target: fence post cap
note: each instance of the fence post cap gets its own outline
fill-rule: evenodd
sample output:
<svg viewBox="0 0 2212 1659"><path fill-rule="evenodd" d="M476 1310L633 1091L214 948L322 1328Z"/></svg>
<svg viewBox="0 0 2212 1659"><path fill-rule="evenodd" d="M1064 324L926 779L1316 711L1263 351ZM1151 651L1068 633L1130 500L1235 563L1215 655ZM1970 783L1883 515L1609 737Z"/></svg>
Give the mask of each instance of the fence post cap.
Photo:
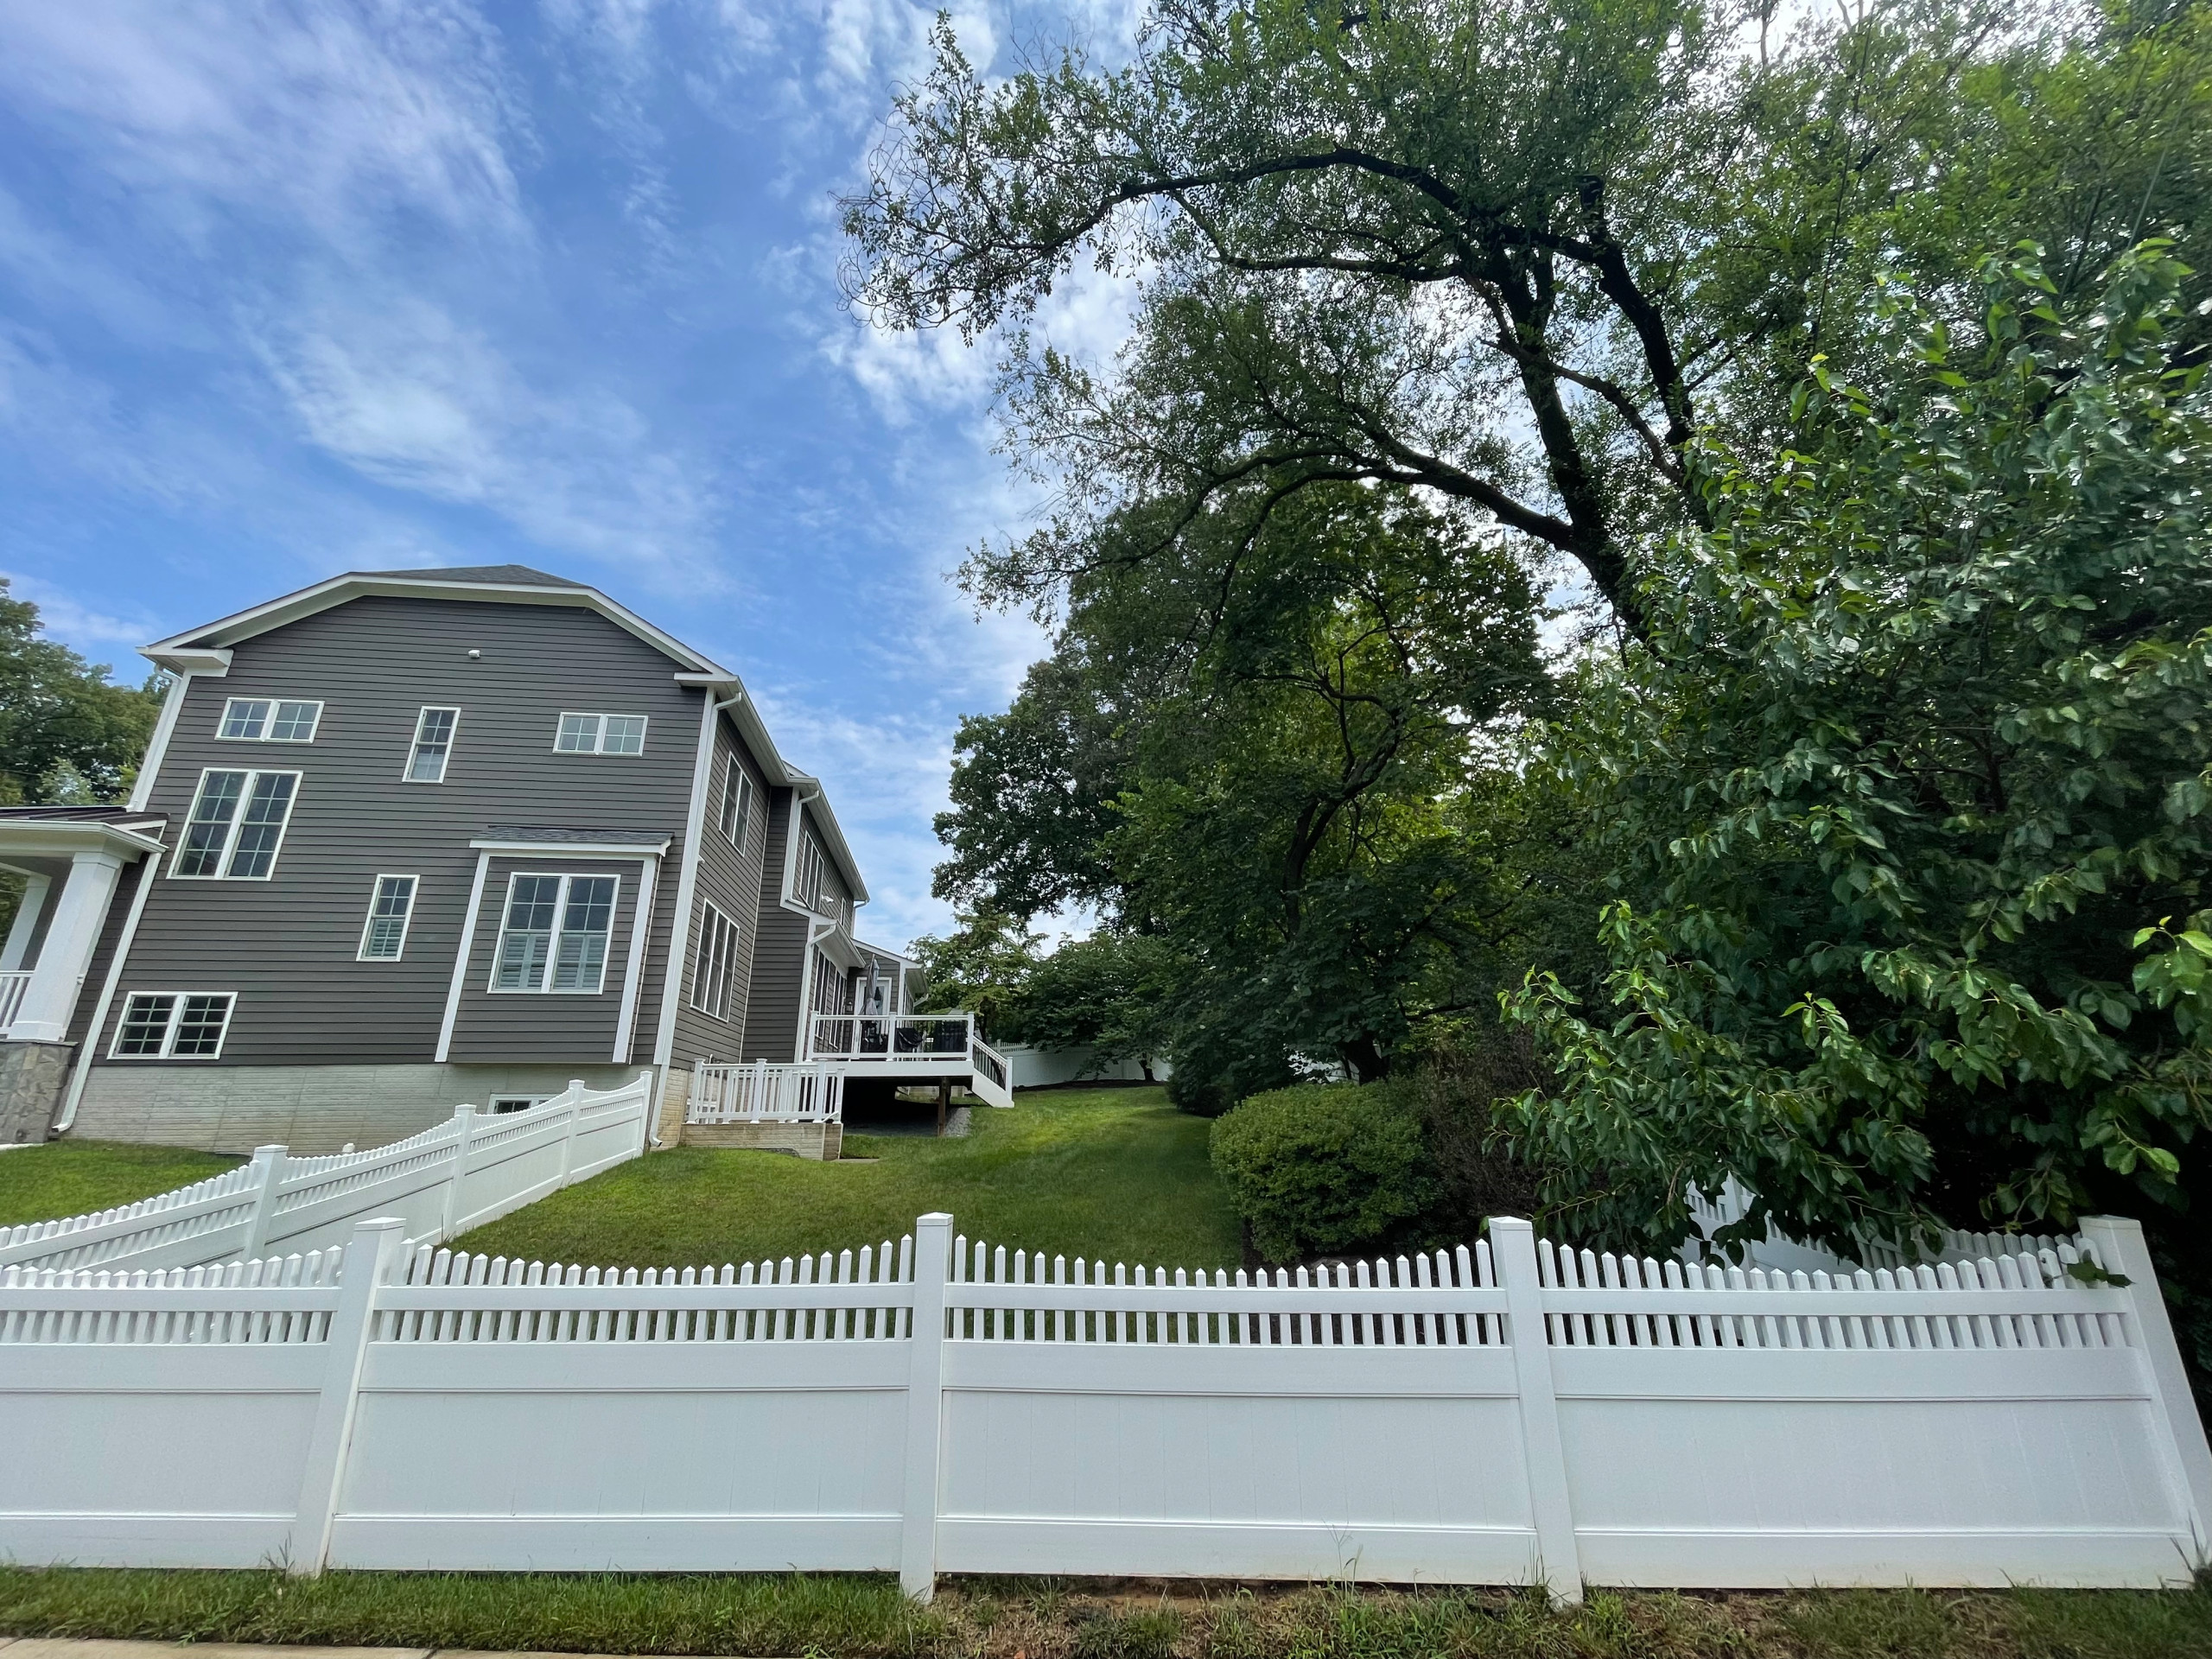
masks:
<svg viewBox="0 0 2212 1659"><path fill-rule="evenodd" d="M458 1116L474 1114L478 1109L473 1103L461 1103L455 1105L454 1109L454 1116Z"/></svg>
<svg viewBox="0 0 2212 1659"><path fill-rule="evenodd" d="M270 1144L255 1147L251 1155L252 1160L265 1162L286 1156L289 1149L286 1144Z"/></svg>
<svg viewBox="0 0 2212 1659"><path fill-rule="evenodd" d="M355 1235L372 1233L397 1232L404 1229L406 1224L404 1218L397 1217L382 1217L361 1220L356 1224Z"/></svg>
<svg viewBox="0 0 2212 1659"><path fill-rule="evenodd" d="M936 1229L949 1229L953 1224L954 1217L950 1212L933 1211L924 1214L918 1218L918 1226Z"/></svg>
<svg viewBox="0 0 2212 1659"><path fill-rule="evenodd" d="M1533 1224L1528 1219L1516 1217L1493 1217L1486 1218L1487 1230L1494 1235L1501 1230L1512 1231L1533 1231Z"/></svg>
<svg viewBox="0 0 2212 1659"><path fill-rule="evenodd" d="M579 1093L587 1091L588 1086L585 1081L580 1078L571 1078L567 1084L569 1090Z"/></svg>

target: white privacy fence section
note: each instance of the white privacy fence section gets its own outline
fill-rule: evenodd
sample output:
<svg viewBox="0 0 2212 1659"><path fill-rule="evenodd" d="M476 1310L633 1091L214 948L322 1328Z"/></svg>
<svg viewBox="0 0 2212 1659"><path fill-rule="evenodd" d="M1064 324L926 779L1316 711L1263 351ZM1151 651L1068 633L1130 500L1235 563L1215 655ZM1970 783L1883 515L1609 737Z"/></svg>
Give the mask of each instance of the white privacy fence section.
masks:
<svg viewBox="0 0 2212 1659"><path fill-rule="evenodd" d="M248 1164L214 1178L125 1206L74 1217L0 1229L0 1268L157 1269L261 1257L343 1245L359 1220L397 1216L411 1235L443 1240L640 1154L650 1114L650 1077L643 1075L627 1085L599 1093L572 1082L567 1091L524 1111L489 1116L460 1105L451 1119L412 1137L363 1153L294 1159L283 1146L260 1147Z"/></svg>
<svg viewBox="0 0 2212 1659"><path fill-rule="evenodd" d="M1476 1582L1761 1587L1806 1583L2136 1585L2182 1583L2205 1556L2212 1465L2136 1224L2093 1220L2079 1249L2126 1284L2074 1282L2059 1250L1821 1277L1592 1255L1539 1246L1526 1222L1498 1219L1472 1248L1306 1271L1230 1274L1070 1261L954 1238L950 1217L925 1217L909 1239L772 1262L644 1273L474 1257L404 1243L396 1220L363 1224L334 1277L332 1255L167 1274L0 1269L0 1557L29 1562L467 1569L893 1570L918 1594L943 1571Z"/></svg>
<svg viewBox="0 0 2212 1659"><path fill-rule="evenodd" d="M820 1065L742 1064L715 1063L702 1060L696 1062L684 1119L688 1123L711 1124L758 1122L833 1122L842 1119L843 1077L834 1070Z"/></svg>

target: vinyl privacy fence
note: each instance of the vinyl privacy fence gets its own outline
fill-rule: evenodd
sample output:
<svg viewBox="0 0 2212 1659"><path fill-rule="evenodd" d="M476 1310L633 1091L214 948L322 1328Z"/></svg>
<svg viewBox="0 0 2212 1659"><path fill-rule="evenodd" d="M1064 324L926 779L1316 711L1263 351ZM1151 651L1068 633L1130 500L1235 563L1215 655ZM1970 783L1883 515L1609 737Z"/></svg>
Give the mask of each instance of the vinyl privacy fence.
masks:
<svg viewBox="0 0 2212 1659"><path fill-rule="evenodd" d="M628 1084L597 1093L574 1081L565 1092L524 1111L491 1116L461 1104L448 1121L410 1138L365 1152L294 1159L282 1145L257 1148L251 1162L220 1175L125 1206L63 1219L0 1229L0 1267L150 1270L249 1260L343 1245L360 1219L397 1217L410 1235L439 1240L453 1237L642 1153L650 1113L649 1073Z"/></svg>
<svg viewBox="0 0 2212 1659"><path fill-rule="evenodd" d="M23 1562L452 1569L893 1570L918 1595L943 1572L1190 1575L1487 1583L1762 1587L1806 1583L2143 1585L2182 1583L2205 1554L2212 1466L2136 1224L2098 1219L2064 1247L1908 1271L1802 1275L1573 1255L1502 1218L1471 1249L1311 1273L1230 1275L1066 1262L958 1239L940 1214L905 1238L816 1258L643 1274L468 1256L406 1243L396 1219L362 1224L343 1251L165 1273L0 1271L0 1553ZM2115 1282L2079 1283L2070 1261L2098 1262Z"/></svg>

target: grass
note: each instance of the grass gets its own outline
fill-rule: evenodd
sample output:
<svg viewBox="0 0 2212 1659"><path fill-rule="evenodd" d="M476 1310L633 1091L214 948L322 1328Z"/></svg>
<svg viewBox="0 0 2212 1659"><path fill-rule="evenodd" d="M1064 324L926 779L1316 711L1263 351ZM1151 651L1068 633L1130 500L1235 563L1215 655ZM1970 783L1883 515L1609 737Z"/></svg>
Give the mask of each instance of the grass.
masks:
<svg viewBox="0 0 2212 1659"><path fill-rule="evenodd" d="M1207 1159L1208 1122L1173 1109L1158 1088L1025 1093L1012 1109L975 1108L965 1138L849 1135L845 1160L823 1164L780 1154L680 1147L632 1161L463 1236L455 1247L474 1253L605 1266L718 1264L858 1247L902 1236L922 1212L946 1210L966 1236L1053 1254L1192 1268L1234 1267L1241 1258L1240 1230Z"/></svg>
<svg viewBox="0 0 2212 1659"><path fill-rule="evenodd" d="M158 1146L67 1139L0 1154L0 1227L54 1219L119 1206L215 1175L244 1161L239 1158Z"/></svg>
<svg viewBox="0 0 2212 1659"><path fill-rule="evenodd" d="M1723 1595L1597 1592L1581 1608L1554 1609L1528 1592L1497 1590L1396 1592L1325 1586L1238 1587L1185 1582L965 1579L946 1580L929 1608L907 1604L887 1576L334 1573L307 1581L273 1573L0 1568L0 1632L16 1636L649 1654L848 1656L852 1659L2200 1659L2212 1649L2212 1592L1854 1591Z"/></svg>

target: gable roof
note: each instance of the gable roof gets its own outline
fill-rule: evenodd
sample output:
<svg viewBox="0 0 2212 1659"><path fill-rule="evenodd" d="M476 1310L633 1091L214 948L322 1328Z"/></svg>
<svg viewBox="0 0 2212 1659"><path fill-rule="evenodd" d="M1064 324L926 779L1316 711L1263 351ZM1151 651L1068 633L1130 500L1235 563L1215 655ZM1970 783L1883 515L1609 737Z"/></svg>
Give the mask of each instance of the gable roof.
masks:
<svg viewBox="0 0 2212 1659"><path fill-rule="evenodd" d="M427 598L454 601L543 605L591 610L655 648L677 665L677 681L727 704L724 711L774 785L797 788L823 818L829 848L858 902L867 902L867 888L817 779L784 760L739 677L591 586L515 563L495 565L349 572L140 648L140 654L168 673L220 675L226 672L236 645L359 598L372 596Z"/></svg>

